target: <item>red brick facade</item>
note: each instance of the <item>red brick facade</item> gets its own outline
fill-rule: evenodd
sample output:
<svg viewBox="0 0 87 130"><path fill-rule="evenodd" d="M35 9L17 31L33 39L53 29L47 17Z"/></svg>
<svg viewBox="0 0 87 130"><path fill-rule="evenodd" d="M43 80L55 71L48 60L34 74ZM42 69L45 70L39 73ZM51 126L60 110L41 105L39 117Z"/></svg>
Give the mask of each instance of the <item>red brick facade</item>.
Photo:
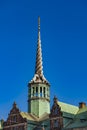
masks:
<svg viewBox="0 0 87 130"><path fill-rule="evenodd" d="M49 118L50 116L50 130L61 130L61 129L63 126L63 121L61 109L59 105L57 103L57 99L58 98L54 97L54 101L51 111Z"/></svg>
<svg viewBox="0 0 87 130"><path fill-rule="evenodd" d="M15 104L14 102L13 107L11 110L9 115L8 116L7 121L3 123L3 130L26 130L27 124L27 123L26 119L22 118L22 115L21 117L20 112L16 105L16 102Z"/></svg>

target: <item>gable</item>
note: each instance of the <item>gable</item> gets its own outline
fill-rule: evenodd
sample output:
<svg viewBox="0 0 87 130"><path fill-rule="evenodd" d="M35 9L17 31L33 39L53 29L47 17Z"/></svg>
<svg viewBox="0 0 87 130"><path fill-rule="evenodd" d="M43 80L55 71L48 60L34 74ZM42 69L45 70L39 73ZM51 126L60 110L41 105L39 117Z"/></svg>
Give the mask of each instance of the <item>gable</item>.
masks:
<svg viewBox="0 0 87 130"><path fill-rule="evenodd" d="M17 127L18 128L19 127L24 128L24 123L28 122L27 121L24 117L23 119L20 113L20 111L17 107L15 102L13 105L13 108L11 109L9 115L8 113L8 118L7 119L3 124L4 130L5 128L9 128L9 130L10 130L10 127L14 128Z"/></svg>

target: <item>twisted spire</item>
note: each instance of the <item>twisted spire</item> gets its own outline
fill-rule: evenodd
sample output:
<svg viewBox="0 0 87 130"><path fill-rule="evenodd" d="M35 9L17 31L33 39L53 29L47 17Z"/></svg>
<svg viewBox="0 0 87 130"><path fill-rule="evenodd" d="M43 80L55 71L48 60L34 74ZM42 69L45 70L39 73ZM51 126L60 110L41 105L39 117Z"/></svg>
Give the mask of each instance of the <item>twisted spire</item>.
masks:
<svg viewBox="0 0 87 130"><path fill-rule="evenodd" d="M42 59L42 53L41 44L40 31L40 17L38 17L38 35L37 46L36 59L35 72L33 79L29 82L32 83L39 83L37 82L42 83L44 83L49 84L49 83L46 79L43 74L43 70Z"/></svg>
<svg viewBox="0 0 87 130"><path fill-rule="evenodd" d="M43 71L42 58L42 53L41 44L40 31L40 17L38 17L38 36L37 47L36 60L35 73L36 74L40 75L39 76L43 75Z"/></svg>

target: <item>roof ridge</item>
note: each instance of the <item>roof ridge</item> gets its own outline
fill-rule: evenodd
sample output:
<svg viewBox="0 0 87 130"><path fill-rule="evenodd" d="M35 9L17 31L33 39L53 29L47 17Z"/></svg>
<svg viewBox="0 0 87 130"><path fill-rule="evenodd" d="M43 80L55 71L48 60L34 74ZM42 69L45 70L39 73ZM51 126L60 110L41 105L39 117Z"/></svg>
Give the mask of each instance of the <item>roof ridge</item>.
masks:
<svg viewBox="0 0 87 130"><path fill-rule="evenodd" d="M59 101L57 102L60 103L71 106L75 107L79 109L78 106L72 104L66 103Z"/></svg>

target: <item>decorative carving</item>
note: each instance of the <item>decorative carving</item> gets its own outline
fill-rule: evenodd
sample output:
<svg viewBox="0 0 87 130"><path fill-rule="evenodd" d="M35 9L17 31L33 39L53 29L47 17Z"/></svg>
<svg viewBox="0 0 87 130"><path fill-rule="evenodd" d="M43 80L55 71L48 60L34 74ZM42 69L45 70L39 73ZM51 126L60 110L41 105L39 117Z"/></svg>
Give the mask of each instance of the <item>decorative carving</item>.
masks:
<svg viewBox="0 0 87 130"><path fill-rule="evenodd" d="M27 120L24 118L22 118L21 114L20 116L20 111L17 107L16 103L14 101L13 107L10 111L10 114L8 114L7 122L6 120L3 124L3 130L19 130L20 127L22 129L20 130L24 130L24 128L26 124Z"/></svg>
<svg viewBox="0 0 87 130"><path fill-rule="evenodd" d="M58 100L55 96L53 100L54 100L54 101L51 111L50 116L49 114L50 120L50 130L61 130L61 129L63 126L63 119L62 115L61 108L58 104Z"/></svg>

